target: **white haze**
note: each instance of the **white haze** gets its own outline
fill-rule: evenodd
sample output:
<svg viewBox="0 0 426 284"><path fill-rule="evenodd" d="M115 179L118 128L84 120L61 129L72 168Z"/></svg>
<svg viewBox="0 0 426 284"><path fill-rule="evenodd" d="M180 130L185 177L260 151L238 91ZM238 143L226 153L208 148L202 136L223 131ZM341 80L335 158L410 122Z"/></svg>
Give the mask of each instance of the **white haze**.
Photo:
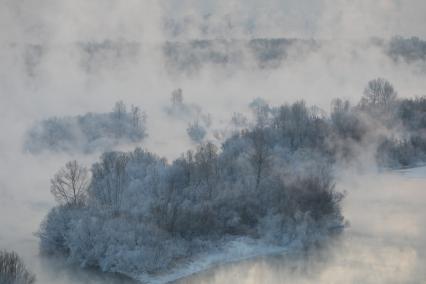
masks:
<svg viewBox="0 0 426 284"><path fill-rule="evenodd" d="M256 97L263 97L273 105L303 99L327 110L331 99L337 97L347 98L354 102L358 100L367 81L378 76L388 78L403 97L426 94L425 64L394 63L377 47L367 44L365 40L375 36L387 39L394 35L426 37L426 2L421 0L337 1L328 0L214 1L97 0L93 1L75 0L0 0L0 248L13 249L23 256L28 266L37 273L40 283L105 283L97 274L71 272L59 267L47 268L53 264L39 258L36 238L33 234L54 202L49 192L49 178L67 161L75 158L89 166L98 157L97 153L91 156L47 154L35 156L21 152L24 133L35 121L55 115L59 116L108 111L117 100L139 105L147 111L149 139L142 146L171 159L192 146L186 135L186 124L166 117L163 110L168 103L171 91L179 87L183 89L185 101L200 105L207 112L211 113L215 122L228 121L234 111L247 112L247 104ZM194 38L248 38L252 37L294 37L333 40L314 53L302 58L294 56L278 69L260 70L255 68L237 69L208 66L192 76L170 76L165 68L165 62L159 47L166 40L182 40ZM406 230L419 235L413 246L387 248L386 242L369 243L367 247L377 247L385 264L395 257L406 260L405 269L417 274L419 263L425 264L424 257L419 252L425 236L416 222L424 219L411 219L411 215L406 218L398 216L387 226L378 222L374 227L392 230L393 223L397 230L388 234L398 238L401 226L407 226ZM89 41L101 42L107 39L141 42L141 52L130 60L106 57L100 64L99 71L88 74L81 65L83 56L74 44ZM371 220L365 221L356 212L363 212L362 202L358 198L369 198L364 193L368 190L374 199L374 185L364 186L360 184L354 194L350 189L348 200L358 200L347 205L350 219L361 234L371 231ZM190 18L193 23L203 22L203 15L211 13L208 32L202 33L195 24L190 24L184 34L173 36L164 31L164 19ZM29 71L26 47L29 43L47 46L40 61ZM425 198L419 190L407 197L405 209ZM241 272L245 276L234 281L245 283L257 283L259 275ZM410 187L406 181L397 178L391 185L379 184L380 188ZM384 199L382 206L372 207L372 213L383 215L389 210ZM364 243L355 243L362 248L352 247L350 240L344 240L342 244L357 252L365 249ZM367 250L362 256L355 254L355 261L364 261L356 257L375 257ZM223 19L232 19L232 25L227 25ZM265 262L262 269L273 269ZM318 278L328 284L330 278ZM344 269L330 273L345 273ZM333 254L338 258L339 249Z"/></svg>

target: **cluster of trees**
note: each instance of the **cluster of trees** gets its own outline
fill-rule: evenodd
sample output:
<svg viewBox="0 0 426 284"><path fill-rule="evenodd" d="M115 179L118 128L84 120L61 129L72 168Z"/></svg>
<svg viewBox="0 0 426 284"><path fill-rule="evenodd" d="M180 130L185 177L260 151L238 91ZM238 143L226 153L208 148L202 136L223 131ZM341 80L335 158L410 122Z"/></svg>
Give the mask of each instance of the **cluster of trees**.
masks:
<svg viewBox="0 0 426 284"><path fill-rule="evenodd" d="M167 41L162 46L162 50L167 66L166 70L178 74L194 74L207 65L223 67L252 67L253 62L259 68L270 69L277 68L289 58L289 53L294 56L294 51L301 55L306 55L316 51L323 45L324 41L309 39L279 38L256 38L249 40L232 39L228 40L220 39L207 40ZM126 64L132 64L140 55L141 43L122 40L115 41L109 40L102 41L90 41L77 43L76 48L80 55L80 65L87 73L97 73L108 68L119 68ZM426 41L416 37L406 38L397 36L389 41L377 38L372 40L371 44L382 48L384 53L394 60L403 60L407 62L426 61ZM39 64L46 51L47 47L42 45L26 45L25 50L25 67L29 76L35 76Z"/></svg>
<svg viewBox="0 0 426 284"><path fill-rule="evenodd" d="M426 97L422 97L403 99L397 100L393 111L393 124L399 126L400 130L396 135L389 135L386 137L381 137L377 155L379 164L390 167L403 167L412 166L418 164L424 164L426 161Z"/></svg>
<svg viewBox="0 0 426 284"><path fill-rule="evenodd" d="M385 166L403 164L403 160L394 157L396 152L409 160L414 157L425 160L426 156L417 155L426 152L424 132L426 125L426 98L398 99L396 91L388 81L380 78L368 83L361 101L355 106L341 99L335 99L329 116L316 107L309 107L302 101L271 108L263 99L256 99L250 105L256 118L252 126L236 132L222 143L221 148L209 142L199 143L197 148L184 153L181 157L171 162L138 148L132 152L105 152L98 162L92 165L90 172L75 161L69 163L53 177L51 190L59 204L48 215L42 224L39 233L42 252L66 254L72 261L84 266L97 267L105 271L125 273L131 275L161 272L189 261L194 261L200 254L223 249L227 243L243 238L275 245L286 245L295 240L307 245L343 227L344 222L340 207L343 194L334 190L333 165L341 159L352 160L357 156L356 149L368 143L377 143L377 159ZM396 124L410 140L410 146L390 135ZM246 118L234 113L233 124L246 124ZM181 91L173 96L177 105L182 104Z"/></svg>
<svg viewBox="0 0 426 284"><path fill-rule="evenodd" d="M30 284L34 283L36 279L35 275L28 270L22 260L18 255L18 254L14 252L0 251L0 284Z"/></svg>
<svg viewBox="0 0 426 284"><path fill-rule="evenodd" d="M92 167L90 185L86 181L86 174L74 174L88 171L72 161L52 179L52 192L60 203L47 216L40 229L41 249L47 253L62 253L80 265L97 267L105 271L118 272L134 275L140 273L154 273L164 271L184 262L195 260L200 254L225 248L228 242L241 238L246 238L276 245L285 245L297 239L306 245L335 230L340 230L344 224L339 205L343 195L335 191L331 167L332 161L327 153L312 141L313 137L292 127L288 128L283 120L290 119L311 129L317 126L319 118L306 108L304 104L300 103L293 106L283 107L279 115L273 115L273 123L261 125L237 133L225 141L220 149L212 143L200 143L195 151L189 151L171 163L151 153L138 149L130 153L116 152L106 152ZM296 138L292 140L284 139L287 132L293 132ZM60 184L68 185L58 189L57 180L69 180ZM81 176L83 181L73 182L75 176Z"/></svg>
<svg viewBox="0 0 426 284"><path fill-rule="evenodd" d="M203 141L206 136L207 132L206 128L201 125L199 121L195 121L194 123L191 123L188 125L187 132L188 135L193 142L199 143Z"/></svg>
<svg viewBox="0 0 426 284"><path fill-rule="evenodd" d="M285 62L289 56L289 51L299 53L299 55L304 55L312 53L318 50L325 43L322 41L285 38L258 38L246 41L244 40L200 40L167 42L164 44L163 51L167 65L167 70L173 70L177 73L186 73L191 74L208 65L224 67L230 67L237 66L241 67L255 63L258 68L265 69L279 68L283 62ZM377 46L382 49L384 54L395 61L402 60L409 63L420 61L426 61L426 41L416 37L406 38L398 36L388 41L378 38L374 39L370 42L373 46ZM293 48L297 45L297 49Z"/></svg>
<svg viewBox="0 0 426 284"><path fill-rule="evenodd" d="M32 153L37 153L45 151L61 152L59 151L72 152L76 151L88 153L98 150L106 150L111 148L121 142L139 142L146 137L146 116L139 106L131 106L130 111L122 101L119 101L115 105L112 111L108 113L88 113L84 115L69 117L52 117L37 123L27 132L24 146L26 150Z"/></svg>
<svg viewBox="0 0 426 284"><path fill-rule="evenodd" d="M249 40L225 40L221 39L209 40L171 41L165 43L163 47L163 53L165 57L167 66L167 70L175 71L175 73L183 73L192 74L207 65L218 66L222 67L249 66L253 63L259 68L271 69L272 68L277 68L287 59L289 51L293 49L297 44L299 53L304 54L315 51L320 46L320 42L313 40L278 38L258 38Z"/></svg>
<svg viewBox="0 0 426 284"><path fill-rule="evenodd" d="M364 91L364 95L356 106L351 107L348 101L336 100L332 103L331 122L338 139L332 139L334 145L342 146L340 154L351 159L355 155L353 144L363 145L370 143L376 143L376 160L379 166L394 168L413 166L426 163L426 97L408 98L398 98L397 93L391 83L381 77L369 82ZM337 143L341 140L345 143Z"/></svg>
<svg viewBox="0 0 426 284"><path fill-rule="evenodd" d="M426 61L426 41L422 40L417 37L407 38L399 37L399 36L391 39L387 47L387 52L389 56L395 60L402 59L408 62L419 61L417 60Z"/></svg>

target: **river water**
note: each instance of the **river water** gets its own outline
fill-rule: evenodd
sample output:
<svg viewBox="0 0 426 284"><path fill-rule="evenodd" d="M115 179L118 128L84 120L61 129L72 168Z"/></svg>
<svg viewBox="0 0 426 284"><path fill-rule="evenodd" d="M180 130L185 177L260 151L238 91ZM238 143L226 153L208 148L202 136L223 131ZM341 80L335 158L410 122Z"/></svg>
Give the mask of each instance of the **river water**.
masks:
<svg viewBox="0 0 426 284"><path fill-rule="evenodd" d="M363 174L353 175L349 173L343 174L337 184L338 189L347 191L347 196L343 205L345 218L351 223L342 235L331 240L320 248L313 248L306 252L264 257L238 263L223 265L179 281L178 284L212 283L223 284L298 283L426 283L426 167L400 171L395 171L371 175Z"/></svg>

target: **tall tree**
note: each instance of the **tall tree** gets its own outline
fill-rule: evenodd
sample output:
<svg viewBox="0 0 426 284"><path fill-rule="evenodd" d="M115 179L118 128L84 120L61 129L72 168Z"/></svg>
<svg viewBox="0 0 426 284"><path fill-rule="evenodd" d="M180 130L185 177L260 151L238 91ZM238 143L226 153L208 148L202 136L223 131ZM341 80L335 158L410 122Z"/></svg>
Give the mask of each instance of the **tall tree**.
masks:
<svg viewBox="0 0 426 284"><path fill-rule="evenodd" d="M172 106L175 107L181 107L179 106L183 105L183 93L181 88L174 90L171 95Z"/></svg>
<svg viewBox="0 0 426 284"><path fill-rule="evenodd" d="M249 137L252 143L253 151L250 157L250 161L254 169L255 173L255 188L258 189L262 179L263 175L264 175L269 164L269 150L265 134L265 130L263 128L257 127L250 134L249 132Z"/></svg>
<svg viewBox="0 0 426 284"><path fill-rule="evenodd" d="M74 160L67 163L64 168L60 169L54 176L51 180L51 191L57 201L63 205L72 206L80 206L84 204L89 184L89 174L87 169L78 164L78 162Z"/></svg>
<svg viewBox="0 0 426 284"><path fill-rule="evenodd" d="M94 165L92 169L93 176L93 180L91 188L91 196L98 201L101 206L112 211L113 214L118 214L120 211L124 192L127 186L128 176L126 169L130 157L124 153L116 152L107 152L102 155L101 162Z"/></svg>
<svg viewBox="0 0 426 284"><path fill-rule="evenodd" d="M126 106L123 101L117 101L113 109L114 116L115 116L117 120L121 120L126 112Z"/></svg>

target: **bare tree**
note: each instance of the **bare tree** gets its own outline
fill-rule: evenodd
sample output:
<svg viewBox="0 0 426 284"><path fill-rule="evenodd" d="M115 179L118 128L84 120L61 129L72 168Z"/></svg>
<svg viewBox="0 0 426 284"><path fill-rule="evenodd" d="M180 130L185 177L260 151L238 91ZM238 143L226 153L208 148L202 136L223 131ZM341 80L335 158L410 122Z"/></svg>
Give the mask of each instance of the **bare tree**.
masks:
<svg viewBox="0 0 426 284"><path fill-rule="evenodd" d="M196 152L194 156L195 163L197 168L197 172L199 180L203 182L207 185L208 193L208 197L211 197L214 185L217 181L218 173L218 150L216 146L211 142L207 142L199 145Z"/></svg>
<svg viewBox="0 0 426 284"><path fill-rule="evenodd" d="M137 106L133 106L132 104L131 111L132 117L132 121L133 127L137 129L138 128L141 126L141 122L142 123L144 118L140 108Z"/></svg>
<svg viewBox="0 0 426 284"><path fill-rule="evenodd" d="M80 206L84 204L89 184L89 175L88 170L84 167L80 166L76 160L67 163L64 168L60 169L51 180L51 191L55 198L58 202L64 205L73 206Z"/></svg>
<svg viewBox="0 0 426 284"><path fill-rule="evenodd" d="M126 106L123 101L117 101L113 109L113 112L117 120L121 120L126 112Z"/></svg>
<svg viewBox="0 0 426 284"><path fill-rule="evenodd" d="M28 271L21 258L14 252L0 251L0 284L29 284L34 283L36 279L34 274Z"/></svg>
<svg viewBox="0 0 426 284"><path fill-rule="evenodd" d="M249 136L252 142L253 149L253 153L250 157L250 161L255 171L256 184L255 186L257 190L259 186L262 178L266 171L267 166L269 165L269 151L268 147L265 132L263 128L257 127L251 132Z"/></svg>
<svg viewBox="0 0 426 284"><path fill-rule="evenodd" d="M175 107L181 107L179 106L183 105L183 99L182 88L181 90L180 88L173 91L171 96L172 106Z"/></svg>
<svg viewBox="0 0 426 284"><path fill-rule="evenodd" d="M101 206L106 209L111 210L114 214L118 214L121 208L121 204L123 196L128 180L128 175L126 169L130 157L124 153L112 152L107 152L102 155L102 162L94 165L92 169L93 175L93 180L91 188L91 192L96 200L97 199Z"/></svg>

